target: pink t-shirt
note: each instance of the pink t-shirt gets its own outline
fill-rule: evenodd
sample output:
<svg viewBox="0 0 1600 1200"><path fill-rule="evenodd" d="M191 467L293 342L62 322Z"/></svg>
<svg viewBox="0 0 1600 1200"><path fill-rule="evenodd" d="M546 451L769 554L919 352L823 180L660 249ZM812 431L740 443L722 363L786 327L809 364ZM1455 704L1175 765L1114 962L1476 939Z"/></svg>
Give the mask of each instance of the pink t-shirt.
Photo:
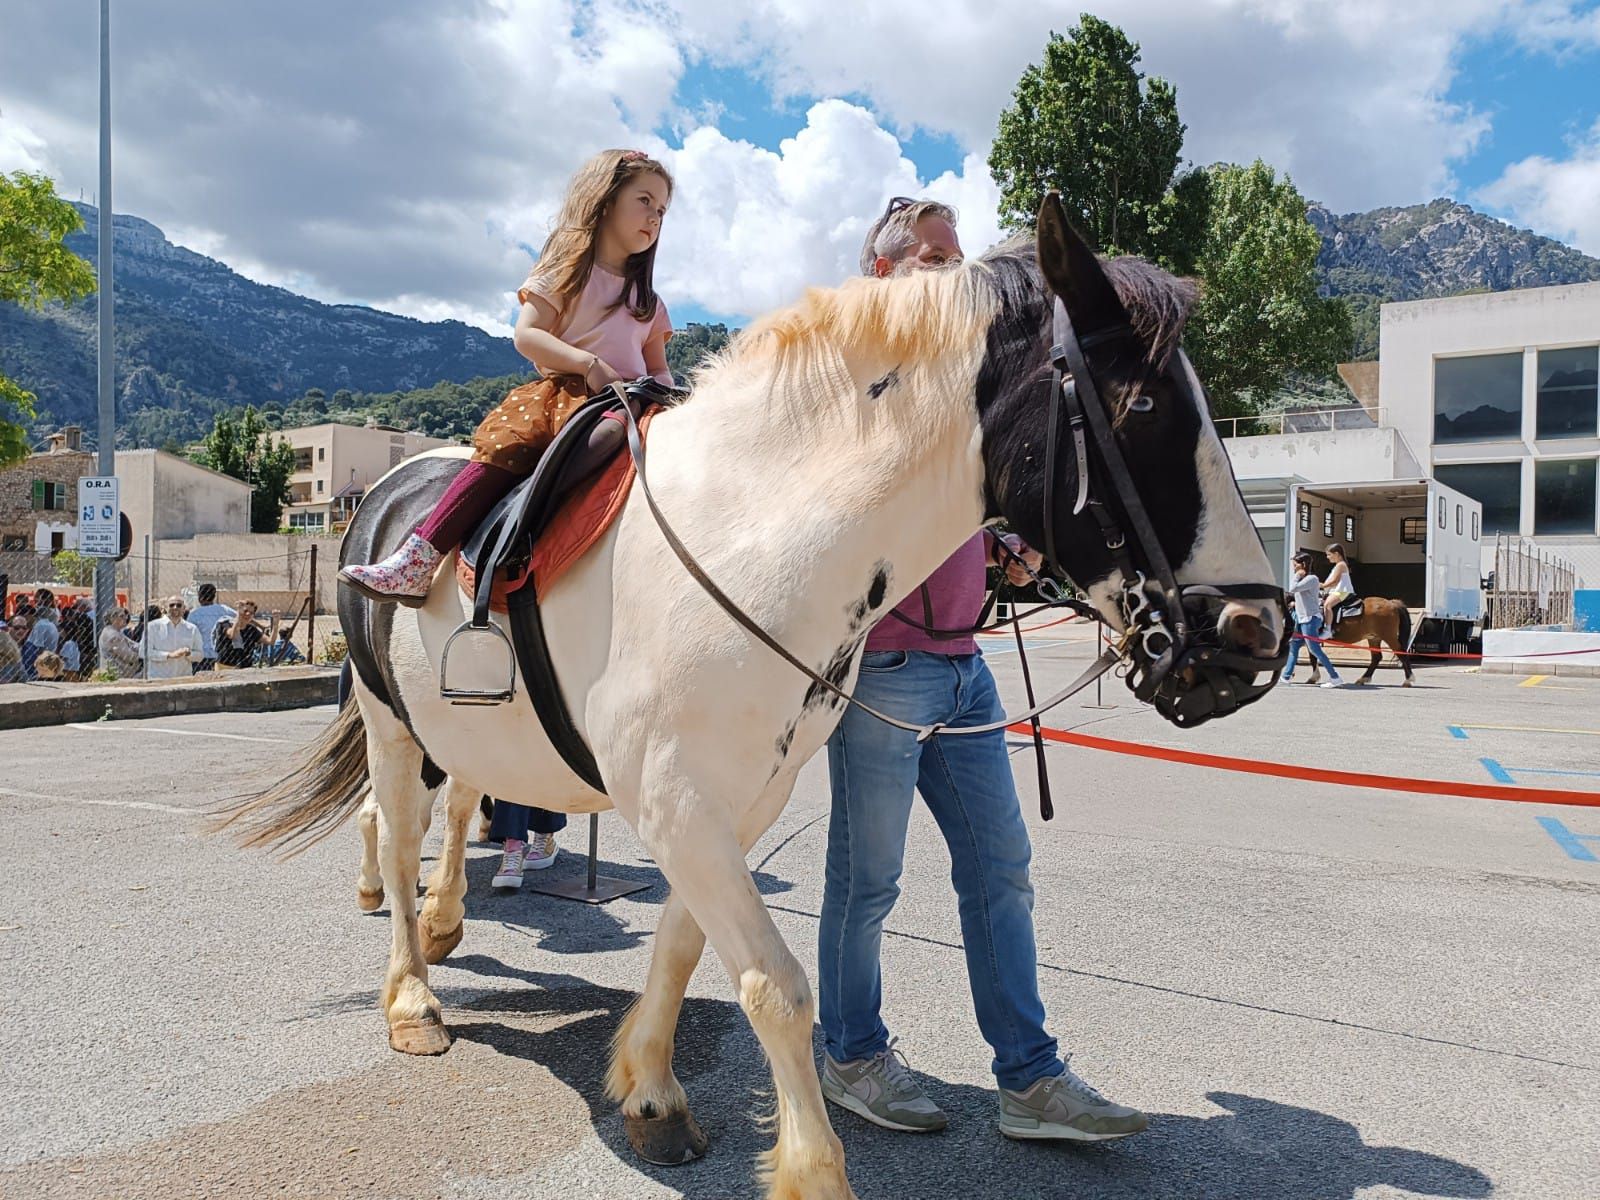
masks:
<svg viewBox="0 0 1600 1200"><path fill-rule="evenodd" d="M608 312L608 307L617 301L623 290L623 278L595 264L583 291L565 306L536 268L518 292L519 302L528 303L530 295L538 295L560 313L552 334L575 348L598 356L628 381L650 374L644 359L644 346L657 337L670 337L672 329L666 305L658 298L653 319L646 321L637 320L624 304ZM669 370L656 377L669 387L674 383Z"/></svg>

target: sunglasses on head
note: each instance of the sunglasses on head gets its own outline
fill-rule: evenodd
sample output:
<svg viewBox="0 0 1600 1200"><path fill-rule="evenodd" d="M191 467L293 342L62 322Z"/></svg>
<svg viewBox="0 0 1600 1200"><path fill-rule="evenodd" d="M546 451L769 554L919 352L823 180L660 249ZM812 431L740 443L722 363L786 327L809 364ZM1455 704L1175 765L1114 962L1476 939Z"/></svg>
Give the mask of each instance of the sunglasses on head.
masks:
<svg viewBox="0 0 1600 1200"><path fill-rule="evenodd" d="M882 219L886 219L896 213L912 206L917 202L913 197L898 196L890 199L884 211Z"/></svg>

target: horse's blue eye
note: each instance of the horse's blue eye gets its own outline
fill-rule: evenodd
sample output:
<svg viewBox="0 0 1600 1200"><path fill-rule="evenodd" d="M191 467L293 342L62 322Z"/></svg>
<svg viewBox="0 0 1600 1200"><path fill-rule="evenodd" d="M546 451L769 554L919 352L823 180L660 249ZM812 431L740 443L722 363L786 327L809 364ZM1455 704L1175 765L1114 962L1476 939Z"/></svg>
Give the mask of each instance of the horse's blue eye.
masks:
<svg viewBox="0 0 1600 1200"><path fill-rule="evenodd" d="M1153 411L1155 406L1153 399L1147 395L1142 394L1135 397L1129 404L1130 411L1138 413L1148 413Z"/></svg>

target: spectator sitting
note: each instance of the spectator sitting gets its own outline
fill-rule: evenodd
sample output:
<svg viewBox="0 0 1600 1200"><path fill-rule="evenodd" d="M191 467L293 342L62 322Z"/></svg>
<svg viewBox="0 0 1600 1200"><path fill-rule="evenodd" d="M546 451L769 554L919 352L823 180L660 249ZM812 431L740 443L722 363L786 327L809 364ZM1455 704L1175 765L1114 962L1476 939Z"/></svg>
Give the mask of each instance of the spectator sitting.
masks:
<svg viewBox="0 0 1600 1200"><path fill-rule="evenodd" d="M215 660L224 667L247 667L255 665L257 651L265 636L265 631L256 620L257 608L254 600L243 600L235 617L220 619L215 626L214 639Z"/></svg>
<svg viewBox="0 0 1600 1200"><path fill-rule="evenodd" d="M118 678L126 678L138 675L140 668L140 657L138 645L126 632L131 616L125 607L117 606L110 611L106 627L101 632L98 645L100 669L114 671Z"/></svg>
<svg viewBox="0 0 1600 1200"><path fill-rule="evenodd" d="M64 666L62 657L57 653L50 651L42 651L36 656L34 668L36 679L42 681L53 681L62 679Z"/></svg>
<svg viewBox="0 0 1600 1200"><path fill-rule="evenodd" d="M302 663L306 661L305 657L291 641L289 629L280 629L277 638L264 653L265 665L272 666Z"/></svg>
<svg viewBox="0 0 1600 1200"><path fill-rule="evenodd" d="M213 670L215 665L214 636L217 624L223 619L232 620L238 615L234 609L217 601L217 589L213 583L202 583L198 589L199 606L188 614L188 620L199 629L206 655L194 667L196 672Z"/></svg>
<svg viewBox="0 0 1600 1200"><path fill-rule="evenodd" d="M180 597L172 596L166 601L166 616L146 624L139 652L148 664L150 678L176 678L192 675L191 664L200 660L203 651L198 631L184 616L185 607Z"/></svg>

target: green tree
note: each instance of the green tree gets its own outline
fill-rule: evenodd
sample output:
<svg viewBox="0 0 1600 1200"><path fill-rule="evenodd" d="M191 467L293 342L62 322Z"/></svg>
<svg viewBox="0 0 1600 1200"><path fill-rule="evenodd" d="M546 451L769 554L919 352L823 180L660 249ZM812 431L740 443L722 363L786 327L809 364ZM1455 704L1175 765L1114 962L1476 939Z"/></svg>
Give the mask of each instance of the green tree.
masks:
<svg viewBox="0 0 1600 1200"><path fill-rule="evenodd" d="M307 390L299 402L298 407L310 413L321 416L326 415L328 408L324 391L320 388L312 387Z"/></svg>
<svg viewBox="0 0 1600 1200"><path fill-rule="evenodd" d="M1319 295L1316 268L1321 238L1306 216L1306 202L1288 178L1278 179L1273 169L1258 160L1249 167L1223 164L1209 168L1209 216L1197 266L1205 288L1185 332L1185 347L1210 394L1217 417L1253 415L1292 374L1326 379L1352 344L1351 316L1344 302Z"/></svg>
<svg viewBox="0 0 1600 1200"><path fill-rule="evenodd" d="M1031 230L1045 193L1056 190L1081 233L1102 253L1138 253L1182 273L1191 270L1204 210L1204 181L1178 171L1185 127L1178 118L1175 87L1159 77L1146 78L1137 68L1141 52L1122 30L1087 13L1065 36L1051 33L1041 63L1028 66L1014 89L1012 103L1002 112L988 164L1001 192L1001 223L1012 230Z"/></svg>
<svg viewBox="0 0 1600 1200"><path fill-rule="evenodd" d="M295 452L285 439L274 440L254 406L247 406L242 413L218 413L212 430L203 440L197 460L203 465L249 483L251 487L250 529L255 533L273 533L279 529L282 510L290 496L289 479L295 468Z"/></svg>
<svg viewBox="0 0 1600 1200"><path fill-rule="evenodd" d="M55 195L53 183L47 177L18 171L8 176L0 173L0 300L36 309L48 301L72 302L95 291L96 281L92 265L65 247L62 239L82 228L82 219L72 206ZM0 372L0 467L25 459L29 449L24 421L34 416L35 395Z"/></svg>

